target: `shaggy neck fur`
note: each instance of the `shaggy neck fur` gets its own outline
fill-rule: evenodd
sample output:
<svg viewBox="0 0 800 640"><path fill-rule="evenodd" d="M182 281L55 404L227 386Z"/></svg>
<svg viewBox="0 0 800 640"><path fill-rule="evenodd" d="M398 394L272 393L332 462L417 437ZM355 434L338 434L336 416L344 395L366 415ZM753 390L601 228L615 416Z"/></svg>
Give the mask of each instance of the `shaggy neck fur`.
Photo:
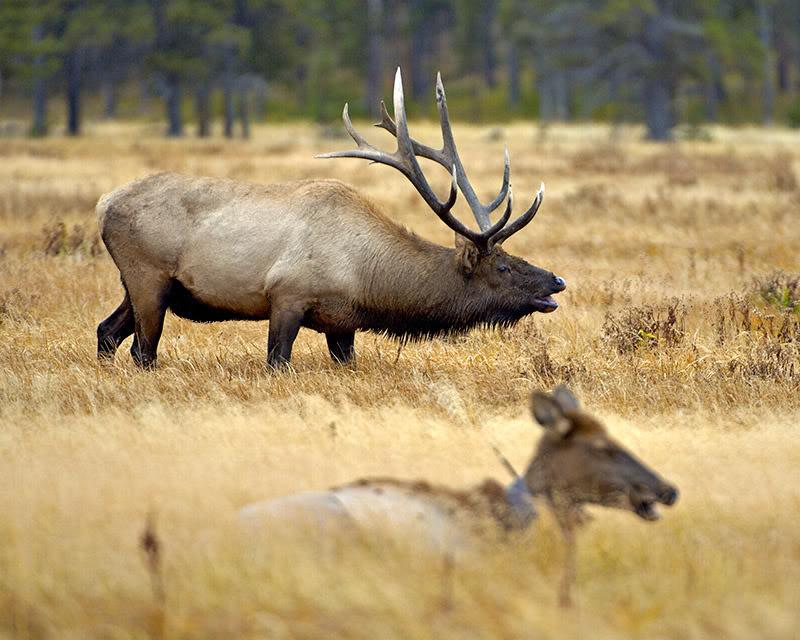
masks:
<svg viewBox="0 0 800 640"><path fill-rule="evenodd" d="M367 286L355 309L359 325L365 329L383 332L404 339L421 339L445 333L458 333L479 325L511 325L524 314L502 309L501 302L486 289L463 274L458 263L457 250L432 243L396 225L391 225L389 242L376 244L373 255L363 274Z"/></svg>

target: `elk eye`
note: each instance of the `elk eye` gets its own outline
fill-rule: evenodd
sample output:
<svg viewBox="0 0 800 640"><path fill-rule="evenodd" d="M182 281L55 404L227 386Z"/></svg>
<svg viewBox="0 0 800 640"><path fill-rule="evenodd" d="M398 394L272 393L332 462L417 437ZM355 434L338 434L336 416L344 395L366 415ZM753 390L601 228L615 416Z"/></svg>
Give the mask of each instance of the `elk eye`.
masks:
<svg viewBox="0 0 800 640"><path fill-rule="evenodd" d="M502 263L500 263L497 267L498 272L503 273L504 273L508 272L508 268L506 264Z"/></svg>

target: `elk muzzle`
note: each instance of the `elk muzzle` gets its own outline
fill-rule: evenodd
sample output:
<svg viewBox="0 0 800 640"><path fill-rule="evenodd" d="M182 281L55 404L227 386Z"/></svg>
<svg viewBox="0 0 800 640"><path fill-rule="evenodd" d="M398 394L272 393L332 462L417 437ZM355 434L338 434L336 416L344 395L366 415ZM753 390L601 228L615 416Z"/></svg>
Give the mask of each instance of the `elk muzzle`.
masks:
<svg viewBox="0 0 800 640"><path fill-rule="evenodd" d="M553 275L552 288L551 294L536 298L534 302L534 306L536 311L544 313L549 313L555 311L559 305L552 296L552 294L558 293L566 289L566 283L564 279Z"/></svg>
<svg viewBox="0 0 800 640"><path fill-rule="evenodd" d="M679 493L676 488L663 482L655 491L650 486L640 485L635 485L629 494L630 502L632 510L640 517L649 521L655 521L660 519L660 515L656 509L654 504L659 503L669 506L673 505L677 501Z"/></svg>

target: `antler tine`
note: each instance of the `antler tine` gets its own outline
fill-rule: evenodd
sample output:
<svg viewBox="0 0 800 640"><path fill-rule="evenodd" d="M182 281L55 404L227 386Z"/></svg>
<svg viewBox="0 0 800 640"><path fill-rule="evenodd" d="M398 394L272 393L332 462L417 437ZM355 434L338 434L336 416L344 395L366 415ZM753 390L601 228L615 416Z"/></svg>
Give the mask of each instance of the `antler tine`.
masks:
<svg viewBox="0 0 800 640"><path fill-rule="evenodd" d="M508 193L510 173L510 164L507 147L505 151L504 176L502 187L498 196L487 205L483 205L478 198L468 178L457 151L451 126L446 100L446 95L441 77L441 73L437 73L436 98L443 138L443 144L442 153L450 159L457 166L459 177L459 186L472 211L479 226L484 231L491 227L490 215L505 199Z"/></svg>
<svg viewBox="0 0 800 640"><path fill-rule="evenodd" d="M499 232L496 236L492 238L492 243L495 244L501 243L509 237L523 228L534 218L543 200L545 188L542 181L540 188L534 201L529 209L513 222Z"/></svg>
<svg viewBox="0 0 800 640"><path fill-rule="evenodd" d="M510 162L507 147L505 151L503 183L498 196L487 205L482 205L478 199L469 181L457 151L448 112L445 92L440 72L437 75L436 98L443 138L443 149L434 149L411 138L410 140L415 155L434 161L448 169L455 164L457 170L458 184L468 203L482 231L485 231L492 226L489 216L505 199L508 193L510 174ZM397 128L382 101L381 106L381 122L374 124L397 137Z"/></svg>
<svg viewBox="0 0 800 640"><path fill-rule="evenodd" d="M404 158L411 162L416 162L410 137L408 130L404 101L404 95L402 83L402 77L400 67L398 67L395 76L393 95L393 103L396 127L396 137L398 145L398 153L403 154ZM422 171L419 171L420 176Z"/></svg>
<svg viewBox="0 0 800 640"><path fill-rule="evenodd" d="M511 215L513 199L511 190L509 186L509 196L506 209L502 217L493 225L487 229L480 232L477 232L467 227L453 216L451 211L447 210L443 213L434 210L443 222L456 232L472 241L482 254L487 254L495 244L494 238L503 228L508 221ZM457 176L455 164L452 173L452 189L455 189L457 184Z"/></svg>
<svg viewBox="0 0 800 640"><path fill-rule="evenodd" d="M409 137L414 154L436 162L449 171L450 171L453 165L442 153L442 150L436 150ZM381 100L381 122L375 123L373 126L384 129L396 137L397 133L397 129L394 121L388 113L384 102Z"/></svg>
<svg viewBox="0 0 800 640"><path fill-rule="evenodd" d="M508 148L506 145L504 156L504 173L502 186L500 192L493 201L486 205L486 210L490 213L492 212L502 203L506 196L510 187L510 162Z"/></svg>
<svg viewBox="0 0 800 640"><path fill-rule="evenodd" d="M398 146L396 152L388 153L370 145L353 127L346 104L343 113L343 119L346 129L358 146L356 150L332 152L315 156L321 158L351 157L367 159L394 167L404 174L439 218L457 233L471 240L482 253L488 253L494 243L492 237L500 231L508 221L511 214L512 202L509 180L509 163L507 150L506 156L503 187L499 196L487 208L480 204L467 178L457 153L449 121L441 75L437 76L437 103L442 123L444 145L440 151L419 143L410 137L405 110L401 71L398 67L395 77L393 97L395 120L389 116L385 104L381 101L381 121L375 125L383 128L396 137ZM450 194L446 202L440 201L430 187L417 161L417 155L432 160L448 169L452 174ZM459 186L467 197L481 231L474 231L455 218L450 211L454 205ZM509 197L506 210L502 218L492 225L488 214L501 203L507 193Z"/></svg>
<svg viewBox="0 0 800 640"><path fill-rule="evenodd" d="M370 144L357 132L352 123L349 116L349 105L345 103L342 116L345 128L351 137L357 144L357 150L331 152L323 154L319 154L314 158L330 158L347 157L367 159L376 162L387 164L396 168L407 175L407 170L404 164L400 162L396 154L387 153L376 148Z"/></svg>
<svg viewBox="0 0 800 640"><path fill-rule="evenodd" d="M449 117L446 100L446 96L441 76L441 72L437 72L436 95L437 109L439 113L443 139L443 153L448 156L458 159L458 156ZM461 166L461 174L464 175L463 166ZM461 165L460 158L458 164Z"/></svg>
<svg viewBox="0 0 800 640"><path fill-rule="evenodd" d="M427 182L415 156L413 142L409 136L405 112L401 72L399 67L396 72L393 98L396 118L398 123L395 133L398 144L397 150L391 153L380 150L368 143L355 129L349 117L349 109L346 103L343 112L343 120L346 129L358 146L356 150L332 152L315 156L321 158L353 157L366 159L394 167L403 173L437 215L458 232L462 233L470 230L453 218L448 221L444 217L454 205L457 195L457 183L453 181L448 199L444 202L440 201ZM381 110L386 113L385 104ZM385 119L391 121L387 113Z"/></svg>

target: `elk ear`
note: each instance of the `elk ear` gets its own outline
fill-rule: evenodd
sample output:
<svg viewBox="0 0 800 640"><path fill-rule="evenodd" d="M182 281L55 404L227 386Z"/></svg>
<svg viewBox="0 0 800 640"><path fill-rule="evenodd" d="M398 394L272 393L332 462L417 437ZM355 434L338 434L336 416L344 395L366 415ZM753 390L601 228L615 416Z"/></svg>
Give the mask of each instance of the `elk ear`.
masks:
<svg viewBox="0 0 800 640"><path fill-rule="evenodd" d="M576 410L580 407L577 399L565 385L559 385L552 391L552 396L563 410Z"/></svg>
<svg viewBox="0 0 800 640"><path fill-rule="evenodd" d="M455 247L457 251L458 263L463 272L467 275L473 274L477 266L479 258L479 251L472 241L457 233L455 235Z"/></svg>
<svg viewBox="0 0 800 640"><path fill-rule="evenodd" d="M542 392L536 392L532 393L531 402L531 409L533 417L541 426L559 436L564 438L571 429L571 423L569 419L565 417L561 406L557 400L552 396Z"/></svg>

